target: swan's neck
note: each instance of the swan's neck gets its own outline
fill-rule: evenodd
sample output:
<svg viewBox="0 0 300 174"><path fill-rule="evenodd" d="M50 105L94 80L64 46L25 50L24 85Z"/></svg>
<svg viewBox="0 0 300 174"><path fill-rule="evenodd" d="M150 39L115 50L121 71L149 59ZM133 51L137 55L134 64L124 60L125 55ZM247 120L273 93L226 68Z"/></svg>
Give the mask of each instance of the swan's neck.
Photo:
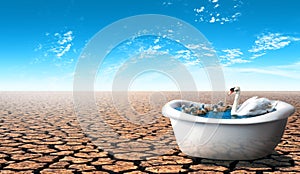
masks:
<svg viewBox="0 0 300 174"><path fill-rule="evenodd" d="M234 102L232 106L231 116L232 115L236 115L237 109L238 103L239 105L240 92L237 92L235 96Z"/></svg>

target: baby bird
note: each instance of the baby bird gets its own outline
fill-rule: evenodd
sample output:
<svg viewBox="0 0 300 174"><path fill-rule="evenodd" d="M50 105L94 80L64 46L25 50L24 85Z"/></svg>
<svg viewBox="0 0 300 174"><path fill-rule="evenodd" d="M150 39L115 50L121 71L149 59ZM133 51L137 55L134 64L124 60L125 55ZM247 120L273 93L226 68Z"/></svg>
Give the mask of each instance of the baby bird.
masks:
<svg viewBox="0 0 300 174"><path fill-rule="evenodd" d="M193 107L194 109L194 105L192 103L188 108L187 106L183 104L183 105L181 106L182 112L190 114L192 110Z"/></svg>
<svg viewBox="0 0 300 174"><path fill-rule="evenodd" d="M214 112L220 112L218 110L218 108L219 110L218 105L217 106L216 104L212 106L213 113Z"/></svg>
<svg viewBox="0 0 300 174"><path fill-rule="evenodd" d="M204 107L206 106L203 104L202 103L197 111L197 115L205 115L208 111L208 109Z"/></svg>
<svg viewBox="0 0 300 174"><path fill-rule="evenodd" d="M217 104L217 109L216 107L217 112L225 112L226 110L230 110L231 108L232 107L228 105L226 106L218 106Z"/></svg>
<svg viewBox="0 0 300 174"><path fill-rule="evenodd" d="M204 115L209 111L205 109L200 109L198 110L197 111L197 115Z"/></svg>
<svg viewBox="0 0 300 174"><path fill-rule="evenodd" d="M204 110L205 108L209 113L209 111L213 111L214 107L213 106L215 105L209 104L205 104L204 106Z"/></svg>
<svg viewBox="0 0 300 174"><path fill-rule="evenodd" d="M223 107L224 106L224 102L220 101L219 101L217 105Z"/></svg>
<svg viewBox="0 0 300 174"><path fill-rule="evenodd" d="M203 103L202 105L196 105L192 104L188 107L187 107L184 105L181 106L182 112L190 114L197 116L206 114L209 111L205 108L204 107Z"/></svg>
<svg viewBox="0 0 300 174"><path fill-rule="evenodd" d="M191 109L190 114L195 115L199 115L197 113L198 109L195 107L191 107Z"/></svg>
<svg viewBox="0 0 300 174"><path fill-rule="evenodd" d="M185 113L189 113L190 112L190 108L186 107L187 106L183 104L181 107L181 111Z"/></svg>
<svg viewBox="0 0 300 174"><path fill-rule="evenodd" d="M225 112L226 110L230 110L231 108L231 106L230 105L224 106L224 104L221 100L217 105L218 105L218 112Z"/></svg>
<svg viewBox="0 0 300 174"><path fill-rule="evenodd" d="M208 111L219 112L224 112L229 109L231 109L231 106L227 105L228 106L224 106L224 104L221 100L220 102L217 103L219 104L213 104L215 105L209 104L208 103L205 107Z"/></svg>

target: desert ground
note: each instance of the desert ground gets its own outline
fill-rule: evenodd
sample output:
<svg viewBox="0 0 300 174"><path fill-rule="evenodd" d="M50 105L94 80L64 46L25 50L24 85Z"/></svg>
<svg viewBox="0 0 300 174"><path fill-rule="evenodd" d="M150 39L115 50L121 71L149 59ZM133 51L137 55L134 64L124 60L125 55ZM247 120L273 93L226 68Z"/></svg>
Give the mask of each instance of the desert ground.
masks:
<svg viewBox="0 0 300 174"><path fill-rule="evenodd" d="M126 95L108 92L96 92L88 101L78 94L70 92L0 92L0 173L130 173L134 174L141 173L263 173L300 173L300 92L242 92L242 101L254 95L271 99L284 101L291 104L296 108L296 112L290 116L282 139L272 154L256 160L242 161L231 160L227 161L192 157L185 155L177 146L169 119L161 115L161 108L166 102L175 99L187 99L195 101L208 103L224 99L226 95L222 93L215 96L210 92L182 92L131 92ZM232 104L233 96L226 98L226 104Z"/></svg>

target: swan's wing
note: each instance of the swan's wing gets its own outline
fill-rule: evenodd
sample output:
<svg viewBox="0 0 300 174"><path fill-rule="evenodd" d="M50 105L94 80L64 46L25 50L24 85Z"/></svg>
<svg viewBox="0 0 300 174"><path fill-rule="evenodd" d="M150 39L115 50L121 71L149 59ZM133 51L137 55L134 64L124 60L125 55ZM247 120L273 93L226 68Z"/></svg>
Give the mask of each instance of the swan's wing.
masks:
<svg viewBox="0 0 300 174"><path fill-rule="evenodd" d="M269 112L275 111L274 110L278 103L278 100L273 100L272 102L271 100L271 104L270 108L267 109L268 113Z"/></svg>
<svg viewBox="0 0 300 174"><path fill-rule="evenodd" d="M265 98L261 98L253 97L249 99L244 103L243 103L239 109L238 108L237 114L241 116L248 115L252 116L257 115L263 114L268 112L268 108L269 110L272 106L270 100L269 100Z"/></svg>
<svg viewBox="0 0 300 174"><path fill-rule="evenodd" d="M270 109L272 108L272 104L270 100L266 98L258 98L256 104L257 102L257 107L254 109L261 110L263 112L267 112L269 108Z"/></svg>
<svg viewBox="0 0 300 174"><path fill-rule="evenodd" d="M250 104L255 102L255 100L259 97L255 96L253 97L252 97L248 99L242 104L240 105L237 111L238 112L243 111L241 110L245 110L245 108L249 108L252 104Z"/></svg>

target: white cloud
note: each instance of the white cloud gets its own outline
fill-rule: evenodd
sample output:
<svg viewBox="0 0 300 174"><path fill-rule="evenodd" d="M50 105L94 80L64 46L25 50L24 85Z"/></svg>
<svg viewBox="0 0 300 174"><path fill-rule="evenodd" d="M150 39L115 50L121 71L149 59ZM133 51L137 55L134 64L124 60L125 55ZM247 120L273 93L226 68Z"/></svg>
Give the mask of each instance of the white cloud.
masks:
<svg viewBox="0 0 300 174"><path fill-rule="evenodd" d="M164 6L169 6L173 4L173 3L169 1L166 1L161 4Z"/></svg>
<svg viewBox="0 0 300 174"><path fill-rule="evenodd" d="M211 53L205 53L202 55L209 57L213 57L215 55Z"/></svg>
<svg viewBox="0 0 300 174"><path fill-rule="evenodd" d="M199 8L194 8L195 15L196 17L195 21L197 22L216 23L223 24L238 21L239 17L242 15L239 7L241 7L243 3L242 0L235 0L223 1L219 2L218 0L205 0L199 2L200 6Z"/></svg>
<svg viewBox="0 0 300 174"><path fill-rule="evenodd" d="M57 37L57 41L58 45L53 45L53 49L48 51L54 51L52 52L56 53L56 57L60 58L66 54L70 49L72 45L72 42L74 38L72 30L62 34L56 33L53 35Z"/></svg>
<svg viewBox="0 0 300 174"><path fill-rule="evenodd" d="M244 55L243 51L240 48L220 50L220 61L224 66L228 66L239 63L248 63L259 57L263 56L268 53L266 52L268 51L281 49L296 41L300 41L300 38L282 34L278 33L266 33L268 34L263 34L256 39L254 44L250 50L248 50L248 54Z"/></svg>
<svg viewBox="0 0 300 174"><path fill-rule="evenodd" d="M246 60L242 58L243 54L243 52L238 48L234 48L236 49L228 49L222 50L221 54L224 54L218 57L220 57L220 62L225 66L234 65L232 64L241 63L247 63L251 61L247 60Z"/></svg>
<svg viewBox="0 0 300 174"><path fill-rule="evenodd" d="M71 46L71 44L67 44L66 47L62 47L62 49L59 53L58 51L56 55L59 59L61 57L70 50Z"/></svg>
<svg viewBox="0 0 300 174"><path fill-rule="evenodd" d="M210 21L208 22L213 23L216 21L215 17L212 17Z"/></svg>
<svg viewBox="0 0 300 174"><path fill-rule="evenodd" d="M199 59L197 59L195 60L189 61L182 63L186 66L193 66L201 64L201 60Z"/></svg>
<svg viewBox="0 0 300 174"><path fill-rule="evenodd" d="M256 59L257 58L265 55L267 53L264 52L262 53L257 53L253 54L250 58L252 59Z"/></svg>
<svg viewBox="0 0 300 174"><path fill-rule="evenodd" d="M52 56L53 54L58 58L60 58L70 51L71 47L73 44L72 42L74 38L73 33L72 31L68 31L64 33L54 33L52 36L51 34L47 32L45 35L47 38L47 42L41 43L38 44L37 48L34 49L34 51L39 51L41 50L45 53L42 55L48 56Z"/></svg>
<svg viewBox="0 0 300 174"><path fill-rule="evenodd" d="M180 50L176 52L178 54L176 55L181 54L191 54L190 50Z"/></svg>
<svg viewBox="0 0 300 174"><path fill-rule="evenodd" d="M185 46L192 51L197 52L201 54L207 54L207 53L211 54L215 54L216 52L216 50L210 45L212 44L189 44Z"/></svg>
<svg viewBox="0 0 300 174"><path fill-rule="evenodd" d="M175 56L174 57L174 58L179 60L180 61L186 66L190 66L199 65L201 61L199 57L190 50L188 49L184 49L186 50L181 50L177 51ZM199 48L199 46L194 45L191 47L195 48Z"/></svg>
<svg viewBox="0 0 300 174"><path fill-rule="evenodd" d="M191 51L195 51L203 53L205 52L206 53L216 53L216 50L215 52L214 48L207 44L187 44L186 47L187 48L191 50Z"/></svg>
<svg viewBox="0 0 300 174"><path fill-rule="evenodd" d="M289 38L292 40L290 41L300 41L300 38L293 37Z"/></svg>
<svg viewBox="0 0 300 174"><path fill-rule="evenodd" d="M235 21L237 20L240 15L241 17L241 13L239 12L237 12L231 16L231 18L234 22Z"/></svg>
<svg viewBox="0 0 300 174"><path fill-rule="evenodd" d="M192 57L192 52L190 50L184 49L186 50L181 50L177 51L175 56L173 57L176 59L178 59L184 62L184 63L189 62L190 62Z"/></svg>
<svg viewBox="0 0 300 174"><path fill-rule="evenodd" d="M255 45L248 51L251 52L256 52L268 50L276 50L284 47L288 45L291 41L288 40L288 37L280 35L279 33L268 33L267 35L259 36L255 42Z"/></svg>
<svg viewBox="0 0 300 174"><path fill-rule="evenodd" d="M300 75L299 77L300 71L300 62L294 62L296 63L286 65L276 66L266 66L262 68L232 68L233 71L243 73L251 73L272 75L284 77L294 79L300 79Z"/></svg>
<svg viewBox="0 0 300 174"><path fill-rule="evenodd" d="M299 60L296 62L289 64L277 66L266 65L260 66L256 66L244 68L238 67L223 67L224 72L224 76L226 80L226 84L230 86L237 85L241 86L242 90L255 91L300 91L300 64Z"/></svg>
<svg viewBox="0 0 300 174"><path fill-rule="evenodd" d="M197 11L195 12L200 13L204 11L205 7L203 6L199 8L195 8L194 11Z"/></svg>
<svg viewBox="0 0 300 174"><path fill-rule="evenodd" d="M236 48L238 49L228 49L222 50L225 54L226 52L226 58L230 59L234 59L234 58L242 56L243 54L240 49Z"/></svg>
<svg viewBox="0 0 300 174"><path fill-rule="evenodd" d="M199 44L187 44L186 46L187 48L192 50L201 48L201 45Z"/></svg>
<svg viewBox="0 0 300 174"><path fill-rule="evenodd" d="M74 59L69 57L68 58L64 57L67 53L71 51L76 52L76 49L72 49L74 37L73 31L70 30L65 32L48 33L50 32L45 33L45 38L43 38L44 42L38 44L34 51L40 53L40 55L36 57L32 63L37 63L51 60L54 65L58 67L66 66L72 64L74 61Z"/></svg>
<svg viewBox="0 0 300 174"><path fill-rule="evenodd" d="M241 58L238 58L230 60L230 64L243 63L248 63L251 61L247 60Z"/></svg>
<svg viewBox="0 0 300 174"><path fill-rule="evenodd" d="M140 58L147 58L151 57L150 58L154 56L152 55L165 55L169 54L169 51L167 50L161 51L157 50L161 48L161 46L157 45L154 46L151 46L147 49L146 49L143 47L141 47L137 53L137 54L140 53Z"/></svg>
<svg viewBox="0 0 300 174"><path fill-rule="evenodd" d="M173 33L174 31L170 29L166 30L170 33Z"/></svg>
<svg viewBox="0 0 300 174"><path fill-rule="evenodd" d="M299 41L300 39L295 37L285 35L278 33L265 33L261 35L256 38L255 43L250 50L247 50L251 53L253 53L253 55L251 58L255 59L256 58L264 55L267 51L274 50L282 49L290 44L294 41Z"/></svg>
<svg viewBox="0 0 300 174"><path fill-rule="evenodd" d="M72 36L73 32L71 31L69 31L65 33L61 36L60 33L58 36L59 38L57 42L58 44L63 45L72 41L74 37Z"/></svg>
<svg viewBox="0 0 300 174"><path fill-rule="evenodd" d="M175 58L182 62L184 65L189 66L198 66L202 67L204 63L206 66L217 63L218 64L219 62L216 56L216 52L213 47L212 47L208 44L188 44L184 46L188 49L185 49L177 51L175 56L173 57Z"/></svg>
<svg viewBox="0 0 300 174"><path fill-rule="evenodd" d="M152 49L157 50L161 48L161 46L160 45L156 45L152 47L154 48Z"/></svg>

